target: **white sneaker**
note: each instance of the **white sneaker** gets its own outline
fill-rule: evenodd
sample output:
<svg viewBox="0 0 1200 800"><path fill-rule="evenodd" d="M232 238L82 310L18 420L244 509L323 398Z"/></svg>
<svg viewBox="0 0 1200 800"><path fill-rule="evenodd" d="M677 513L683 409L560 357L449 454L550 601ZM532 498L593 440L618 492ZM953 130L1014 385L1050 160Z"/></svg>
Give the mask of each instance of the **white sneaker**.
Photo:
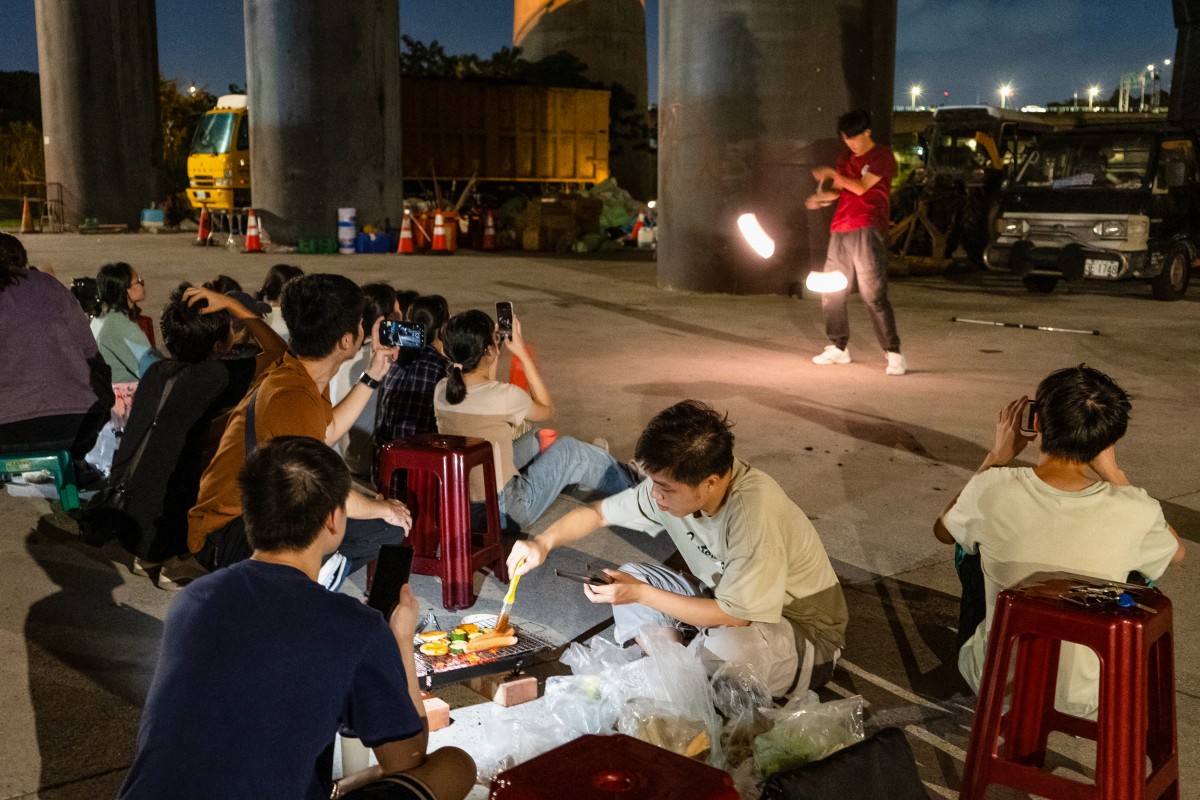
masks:
<svg viewBox="0 0 1200 800"><path fill-rule="evenodd" d="M812 358L812 363L819 365L848 364L852 362L847 349L842 349L832 344L825 347L823 352Z"/></svg>
<svg viewBox="0 0 1200 800"><path fill-rule="evenodd" d="M349 561L340 553L334 552L325 562L319 571L318 582L328 590L336 592L340 587L347 576Z"/></svg>
<svg viewBox="0 0 1200 800"><path fill-rule="evenodd" d="M907 371L907 366L905 356L899 353L886 352L887 361L886 374L892 376L898 376L905 375Z"/></svg>

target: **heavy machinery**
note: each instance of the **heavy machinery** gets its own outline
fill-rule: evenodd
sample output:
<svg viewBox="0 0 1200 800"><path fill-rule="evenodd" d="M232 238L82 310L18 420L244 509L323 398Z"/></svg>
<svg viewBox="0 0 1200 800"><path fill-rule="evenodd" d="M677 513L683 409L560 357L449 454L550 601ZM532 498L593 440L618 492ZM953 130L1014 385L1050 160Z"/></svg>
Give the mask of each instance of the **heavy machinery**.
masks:
<svg viewBox="0 0 1200 800"><path fill-rule="evenodd" d="M950 106L937 109L921 140L922 163L893 194L889 249L904 271L942 271L960 244L971 261L981 265L998 207L1002 183L1021 168L1040 135L1051 130L1051 126L1034 115L986 106Z"/></svg>
<svg viewBox="0 0 1200 800"><path fill-rule="evenodd" d="M552 186L597 184L609 177L609 91L435 78L403 78L401 96L402 131L401 150L405 178L534 184ZM251 206L250 142L246 95L224 95L198 126L188 161L189 199L193 207L226 212Z"/></svg>

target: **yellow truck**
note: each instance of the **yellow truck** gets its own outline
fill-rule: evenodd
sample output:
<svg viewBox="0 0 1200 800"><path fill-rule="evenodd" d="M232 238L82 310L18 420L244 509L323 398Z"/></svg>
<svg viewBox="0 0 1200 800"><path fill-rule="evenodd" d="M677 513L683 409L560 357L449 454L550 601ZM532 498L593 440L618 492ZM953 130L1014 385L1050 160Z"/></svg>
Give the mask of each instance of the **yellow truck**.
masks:
<svg viewBox="0 0 1200 800"><path fill-rule="evenodd" d="M467 180L474 176L479 182L510 182L585 185L600 183L609 176L609 90L546 87L451 79L406 77L401 81L402 169L407 180ZM189 199L194 209L206 205L211 211L250 207L250 173L249 128L245 95L224 95L205 116L197 130L188 161Z"/></svg>
<svg viewBox="0 0 1200 800"><path fill-rule="evenodd" d="M196 130L187 164L189 184L187 193L192 206L197 209L207 205L208 210L230 211L247 207L251 204L250 195L250 161L249 124L247 112L247 96L243 94L232 94L219 97L216 107L205 114Z"/></svg>

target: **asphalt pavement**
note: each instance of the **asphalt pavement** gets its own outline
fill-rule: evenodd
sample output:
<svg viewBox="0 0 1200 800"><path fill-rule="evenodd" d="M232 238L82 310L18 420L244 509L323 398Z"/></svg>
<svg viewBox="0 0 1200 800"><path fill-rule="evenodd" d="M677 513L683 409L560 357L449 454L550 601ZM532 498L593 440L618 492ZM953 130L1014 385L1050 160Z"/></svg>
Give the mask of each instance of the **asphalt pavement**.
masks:
<svg viewBox="0 0 1200 800"><path fill-rule="evenodd" d="M185 234L90 236L68 234L24 236L33 263L52 267L66 283L110 261L129 261L147 281L146 311L154 316L175 284L228 274L252 292L276 261L446 296L453 312L512 300L559 412L552 427L586 441L603 435L618 458L629 458L642 425L659 410L683 398L704 399L735 420L736 454L775 477L813 520L846 590L851 620L844 660L825 696L863 694L869 726L898 725L907 732L931 797L956 797L974 700L956 672L957 585L950 548L933 539L932 521L976 469L991 443L996 411L1010 398L1029 393L1050 370L1083 362L1108 372L1133 395L1134 417L1117 457L1132 481L1162 501L1167 519L1191 542L1200 537L1197 398L1200 374L1200 286L1179 303L1155 302L1144 284L1086 285L1034 296L1012 279L985 273L893 279L890 290L910 374L890 378L860 300L851 299L852 365L817 367L808 360L826 344L818 299L703 295L658 290L653 261L464 252L453 256L378 256L245 255L228 248L195 248ZM119 547L90 548L75 540L75 523L46 499L14 498L0 490L0 708L0 798L87 798L113 796L131 760L141 706L154 667L163 619L173 596L132 575ZM1175 604L1177 713L1185 798L1199 785L1200 661L1188 631L1197 618L1196 552L1159 583ZM590 605L579 589L538 570L521 582L513 618L558 646L606 626L606 607ZM601 566L668 552L659 540L606 530L555 556L566 566ZM434 739L477 749L496 707L463 687L438 691L452 704L454 723ZM1061 737L1051 740L1055 768L1090 776L1094 751ZM504 586L480 572L476 612L494 612L503 600ZM413 581L424 607L447 619L437 579ZM1100 335L1040 331L952 321L952 317L1094 331ZM581 500L562 497L534 532ZM550 662L535 670L540 675L562 669Z"/></svg>

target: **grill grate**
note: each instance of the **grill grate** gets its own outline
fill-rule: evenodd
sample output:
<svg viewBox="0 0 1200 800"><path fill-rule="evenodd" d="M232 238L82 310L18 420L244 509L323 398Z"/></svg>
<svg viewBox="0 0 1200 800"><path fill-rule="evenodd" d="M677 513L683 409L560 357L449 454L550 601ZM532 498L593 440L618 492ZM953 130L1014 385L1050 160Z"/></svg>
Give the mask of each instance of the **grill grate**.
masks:
<svg viewBox="0 0 1200 800"><path fill-rule="evenodd" d="M531 664L536 653L553 648L552 644L533 634L517 629L518 642L510 646L473 653L428 656L416 649L414 653L418 678L424 688L431 689L488 675L514 671Z"/></svg>

